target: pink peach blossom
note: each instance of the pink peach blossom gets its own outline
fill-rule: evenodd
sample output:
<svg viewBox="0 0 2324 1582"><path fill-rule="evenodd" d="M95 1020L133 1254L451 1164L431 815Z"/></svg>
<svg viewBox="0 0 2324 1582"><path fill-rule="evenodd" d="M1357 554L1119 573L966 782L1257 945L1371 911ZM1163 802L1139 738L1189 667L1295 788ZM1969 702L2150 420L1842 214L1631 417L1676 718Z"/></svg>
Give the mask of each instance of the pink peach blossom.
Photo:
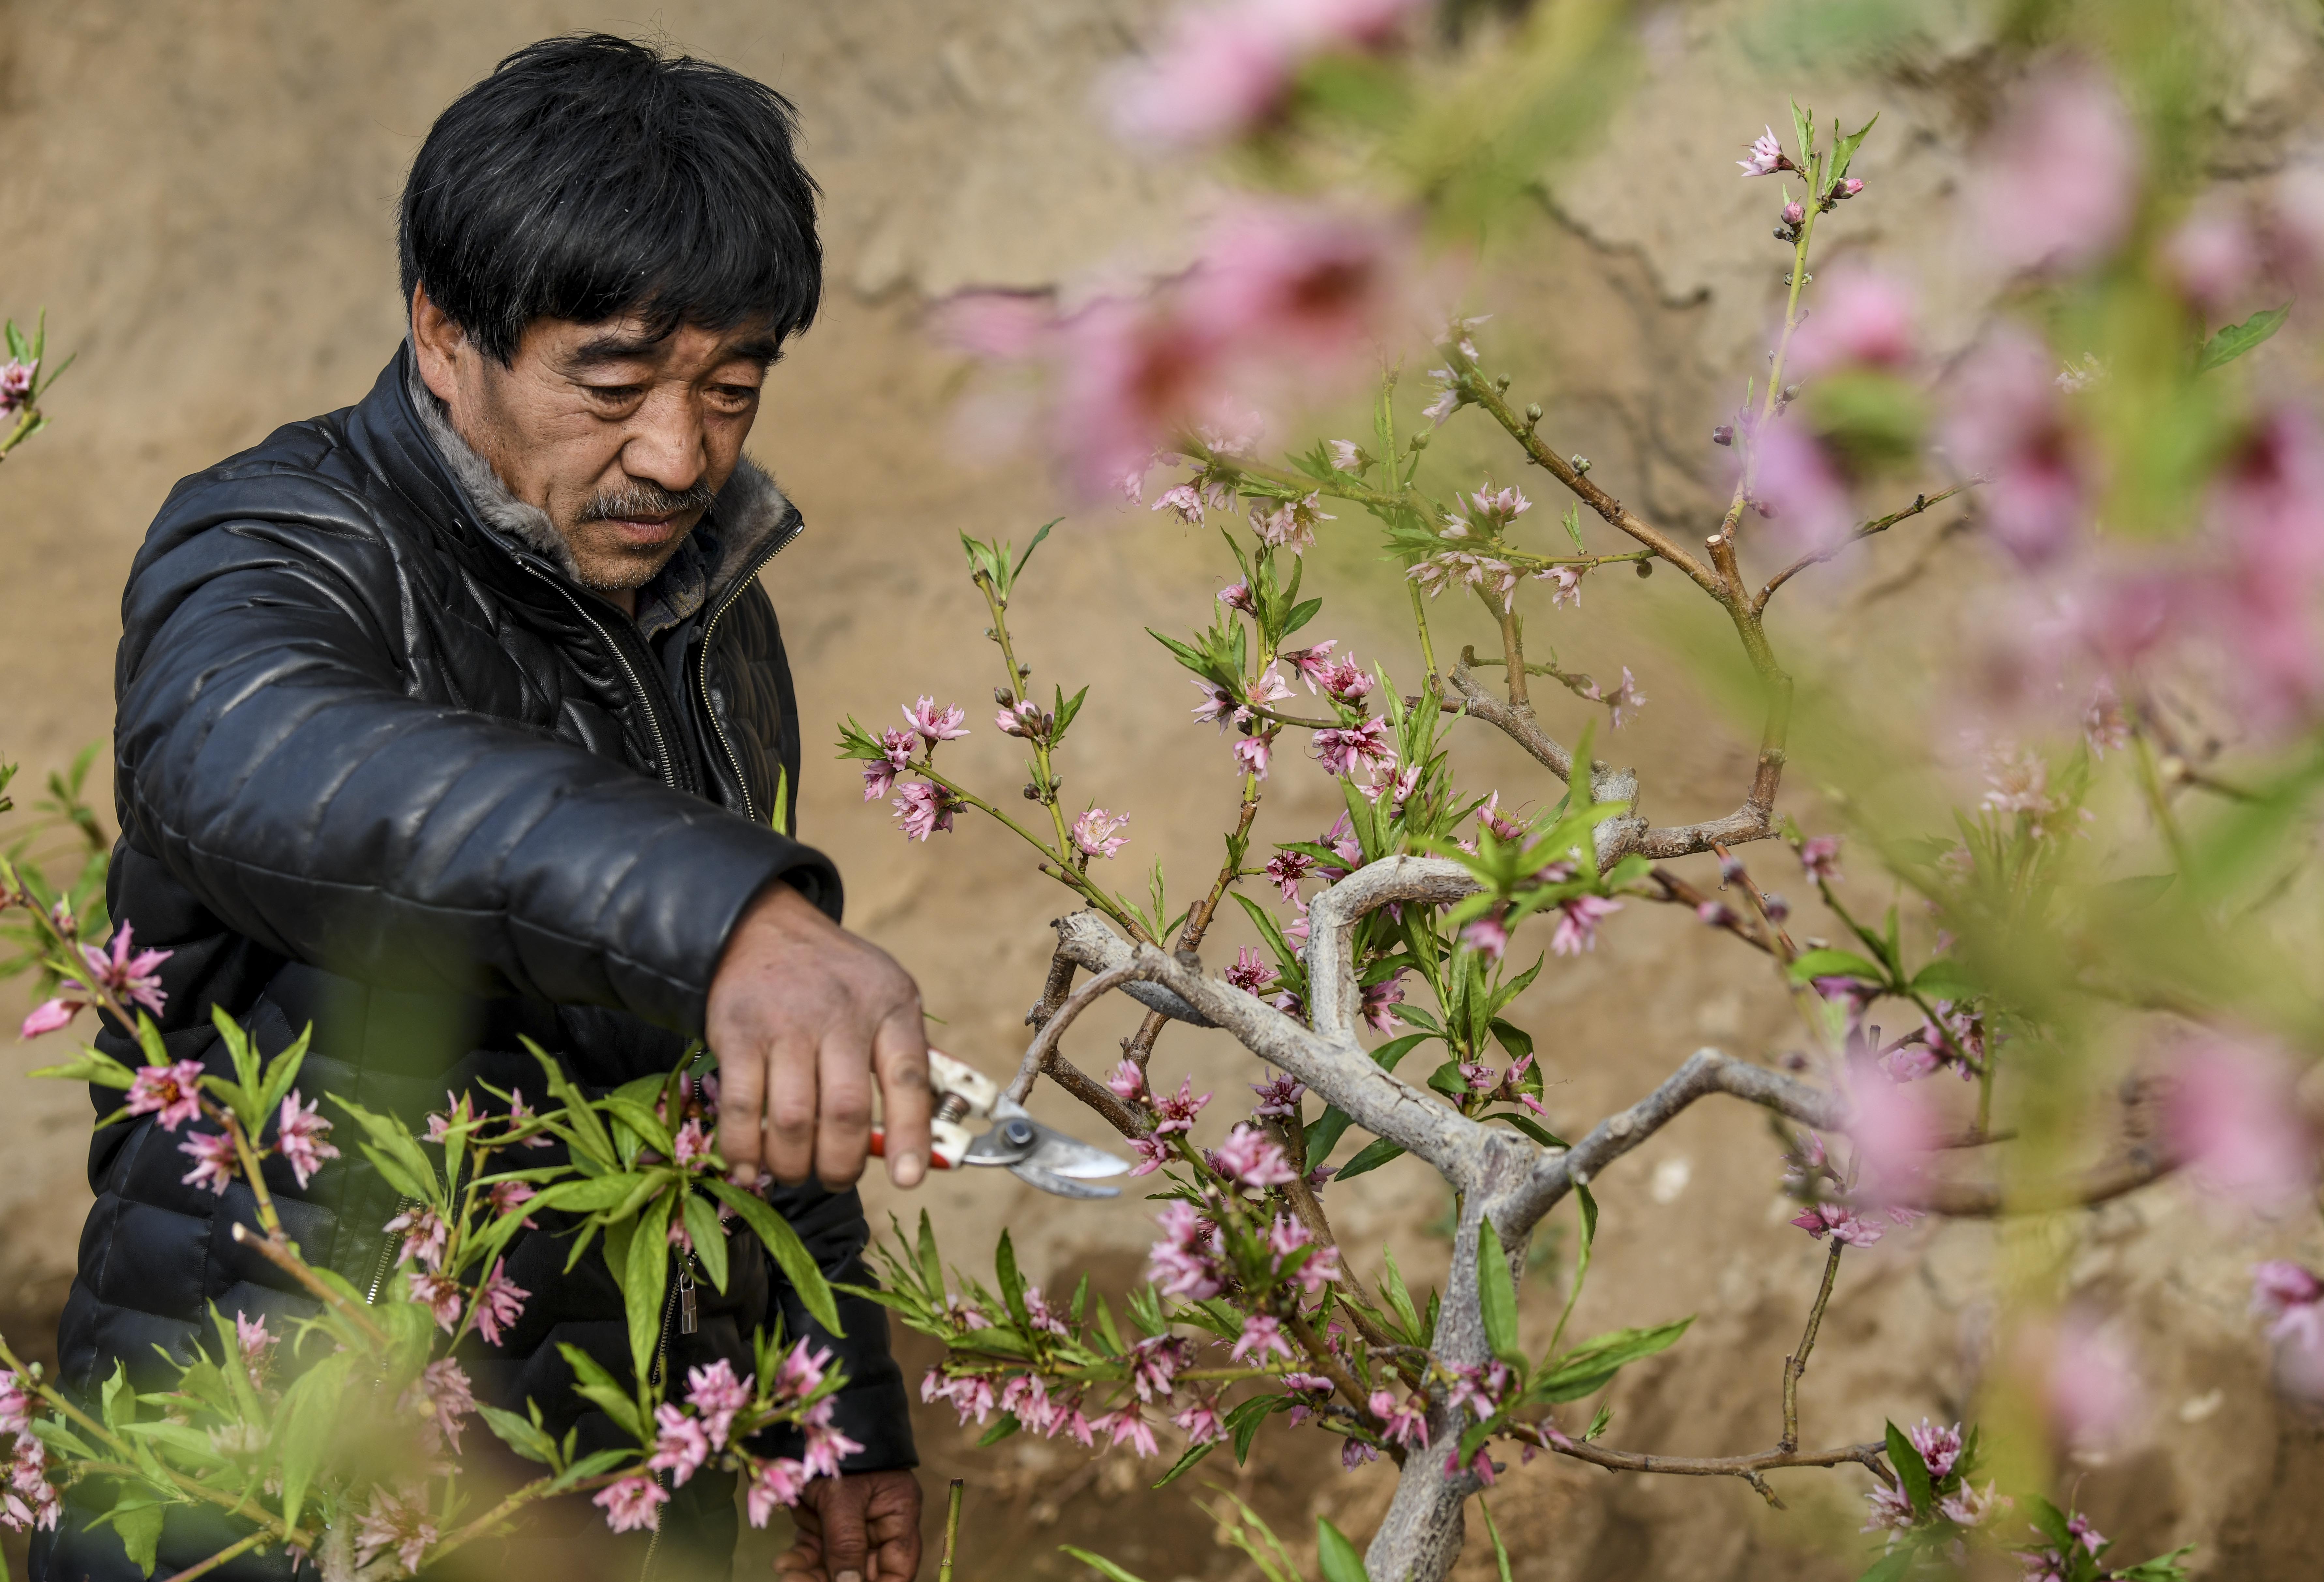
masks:
<svg viewBox="0 0 2324 1582"><path fill-rule="evenodd" d="M2097 262L2124 238L2134 213L2141 161L2137 133L2113 87L2093 68L2077 64L2052 69L2023 86L1969 178L1971 223L1978 245L2003 269L2070 272Z"/></svg>

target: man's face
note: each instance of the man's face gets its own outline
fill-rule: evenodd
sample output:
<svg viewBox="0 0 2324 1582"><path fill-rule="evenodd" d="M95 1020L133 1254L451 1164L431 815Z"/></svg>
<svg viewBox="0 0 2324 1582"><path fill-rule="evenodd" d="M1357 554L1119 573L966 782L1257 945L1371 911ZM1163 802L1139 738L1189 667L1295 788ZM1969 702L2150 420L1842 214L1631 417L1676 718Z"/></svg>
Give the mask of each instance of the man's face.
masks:
<svg viewBox="0 0 2324 1582"><path fill-rule="evenodd" d="M542 318L528 326L510 368L484 354L427 299L424 287L414 293L413 337L423 381L448 406L455 428L492 466L514 495L543 510L565 540L581 581L631 610L636 592L670 559L737 465L774 348L763 330L752 326L720 336L688 325L656 340L643 322L630 317L593 324Z"/></svg>

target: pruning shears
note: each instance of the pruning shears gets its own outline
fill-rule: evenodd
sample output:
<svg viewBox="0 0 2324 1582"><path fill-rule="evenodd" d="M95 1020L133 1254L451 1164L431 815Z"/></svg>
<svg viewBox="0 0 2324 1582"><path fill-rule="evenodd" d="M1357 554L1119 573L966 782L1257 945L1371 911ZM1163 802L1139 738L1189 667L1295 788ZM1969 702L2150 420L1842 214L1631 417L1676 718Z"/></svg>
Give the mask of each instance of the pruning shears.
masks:
<svg viewBox="0 0 2324 1582"><path fill-rule="evenodd" d="M1093 1184L1096 1180L1123 1173L1130 1166L1121 1157L1067 1136L1037 1121L990 1078L941 1051L928 1051L930 1085L938 1100L932 1119L932 1168L1001 1165L1029 1185L1059 1196L1088 1199L1118 1197L1120 1188ZM884 1128L875 1125L871 1133L871 1154L884 1158Z"/></svg>

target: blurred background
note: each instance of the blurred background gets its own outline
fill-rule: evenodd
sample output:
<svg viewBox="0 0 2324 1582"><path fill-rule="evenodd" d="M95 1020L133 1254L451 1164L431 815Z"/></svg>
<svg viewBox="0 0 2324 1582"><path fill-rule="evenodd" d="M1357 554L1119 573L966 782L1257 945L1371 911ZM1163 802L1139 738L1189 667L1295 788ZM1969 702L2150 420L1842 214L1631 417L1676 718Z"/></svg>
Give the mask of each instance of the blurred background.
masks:
<svg viewBox="0 0 2324 1582"><path fill-rule="evenodd" d="M914 847L813 747L845 713L878 724L922 691L978 709L992 681L955 534L1016 537L1064 512L1011 612L1037 685L1093 685L1065 766L1069 795L1130 812L1129 862L1164 859L1179 889L1206 880L1235 800L1217 742L1185 719L1186 683L1139 629L1197 623L1232 569L1218 543L1137 508L1079 505L1038 460L999 455L956 412L968 370L925 333L927 304L966 285L1045 287L1181 262L1214 189L1120 150L1092 107L1099 71L1152 35L1161 8L1144 0L674 0L648 13L553 4L0 2L0 313L49 316L51 351L79 361L44 404L53 424L0 475L0 750L38 779L106 731L123 573L170 484L289 422L359 399L401 337L392 217L406 165L438 111L512 47L572 29L650 35L759 77L796 99L826 200L825 313L774 373L752 448L804 509L810 530L771 570L811 743L800 823L846 874L850 921L916 971L947 1048L996 1073L1015 1064L1064 897L999 835L975 824ZM2013 69L1967 0L1892 7L1704 0L1642 13L1643 70L1592 152L1542 174L1538 202L1500 236L1472 302L1499 311L1494 356L1617 495L1707 531L1726 498L1707 437L1759 363L1788 250L1767 242L1766 192L1736 180L1736 155L1794 97L1852 127L1879 111L1843 246L1914 254L1929 332L1966 334L1980 308L1973 271L1940 268L1961 163ZM2255 1258L2319 1256L2317 1230L2218 1222L2169 1185L2051 1224L2076 1288L2102 1297L2144 1382L2138 1433L2079 1469L2081 1507L2130 1554L2195 1541L2200 1577L2313 1577L2324 1547L2324 1430L2276 1403L2245 1302ZM1689 1338L1614 1388L1615 1442L1682 1454L1732 1454L1773 1441L1779 1377L1822 1261L1775 1191L1775 1141L1754 1111L1700 1106L1601 1182L1608 1223L1575 1332L1699 1313ZM1392 1467L1342 1475L1327 1450L1272 1430L1244 1468L1214 1457L1187 1485L1146 1492L1160 1467L1020 1436L983 1450L937 1406L918 1425L935 1511L946 1476L968 1478L963 1577L1087 1576L1057 1545L1086 1545L1153 1580L1244 1575L1191 1501L1221 1481L1296 1534L1319 1512L1368 1532L1391 1492ZM1780 1513L1738 1483L1652 1482L1547 1460L1511 1471L1494 1504L1522 1579L1853 1577L1860 1569L1861 1472L1779 1474ZM1589 956L1554 961L1514 1015L1542 1039L1553 1118L1582 1123L1642 1093L1695 1046L1765 1055L1798 1035L1780 985L1746 952L1709 948L1691 916L1633 904ZM1880 1420L1963 1415L1990 1310L1991 1228L1931 1221L1849 1260L1801 1400L1812 1442L1867 1438ZM1751 745L1670 661L1618 640L1679 590L1606 576L1554 630L1560 663L1607 674L1630 663L1653 705L1620 738L1662 823L1727 812L1748 777ZM8 1075L0 1098L0 1327L30 1353L50 1347L87 1201L83 1092ZM870 1196L874 1217L930 1209L950 1256L982 1261L1005 1224L1032 1279L1134 1282L1152 1234L1146 1204L1063 1202L988 1175ZM2226 179L2258 181L2324 133L2324 43L2314 8L2216 0L2237 69L2211 156ZM1837 655L1941 651L1951 622L1943 514L1877 543L1805 620ZM1443 1278L1448 1204L1434 1177L1406 1160L1326 1198L1349 1245L1389 1244L1416 1285ZM1306 588L1334 599L1315 632L1416 675L1366 534L1326 532ZM1181 1028L1165 1036L1156 1071L1226 1090L1254 1074L1232 1043ZM1311 837L1333 818L1335 787L1296 767L1280 777L1262 840ZM1525 1301L1528 1336L1545 1336L1571 1263L1571 1224L1548 1230ZM1462 749L1511 804L1554 799L1529 762L1480 731ZM952 750L986 791L1014 796L1016 758L987 730ZM1087 1069L1133 1024L1099 1011L1070 1040ZM1797 50L1803 15L1827 39L1862 24L1868 54ZM1041 1093L1035 1109L1095 1139L1102 1124ZM1790 785L1781 805L1812 825L1813 786ZM1242 941L1238 920L1212 936L1214 960ZM899 1337L915 1377L932 1353ZM1480 1544L1461 1575L1492 1574Z"/></svg>

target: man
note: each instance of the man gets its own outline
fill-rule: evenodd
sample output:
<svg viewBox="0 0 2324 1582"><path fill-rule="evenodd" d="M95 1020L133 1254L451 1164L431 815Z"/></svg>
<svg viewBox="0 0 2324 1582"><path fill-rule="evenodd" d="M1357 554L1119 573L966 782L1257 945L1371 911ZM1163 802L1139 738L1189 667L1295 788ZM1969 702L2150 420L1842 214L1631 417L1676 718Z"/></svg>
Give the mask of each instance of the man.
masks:
<svg viewBox="0 0 2324 1582"><path fill-rule="evenodd" d="M130 573L117 671L116 791L123 832L111 872L111 915L171 955L163 971L171 1054L226 1071L210 1009L237 1016L270 1053L312 1024L304 1084L417 1118L454 1094L540 1086L527 1037L595 1090L672 1068L689 1038L706 1038L723 1081L717 1145L741 1181L761 1180L833 1278L863 1281L859 1199L877 1078L895 1183L918 1182L929 1148L926 1053L916 985L885 953L840 929L841 884L829 860L791 838L801 736L763 567L799 531L799 514L742 455L769 368L819 302L815 184L795 159L793 107L774 91L724 69L598 35L545 41L515 53L443 114L418 155L401 207L401 258L410 336L360 404L287 428L172 491ZM214 1198L150 1118L97 1133L89 1168L96 1197L60 1339L64 1379L82 1391L206 1336L208 1308L296 1319L304 1299L226 1231L254 1217L246 1183ZM863 1446L838 1478L811 1485L786 1569L845 1582L915 1574L919 1501L904 1392L876 1305L844 1301L838 1427ZM555 1223L512 1245L508 1274L533 1295L504 1345L474 1359L479 1393L609 1440L609 1424L582 1410L556 1344L574 1341L627 1374L622 1305L597 1254L568 1274ZM352 1158L300 1188L270 1169L269 1186L302 1248L373 1293L396 1272L395 1191ZM724 1575L736 1534L732 1480L699 1474L674 1493L651 1548L595 1538L533 1575ZM669 1377L723 1356L743 1365L754 1327L813 1328L762 1250L743 1235L725 1295L703 1285L694 1332L666 1335ZM36 1577L134 1577L117 1539L76 1508L33 1550ZM205 1559L237 1530L173 1512L160 1550L162 1575ZM287 1577L281 1555L213 1575Z"/></svg>

